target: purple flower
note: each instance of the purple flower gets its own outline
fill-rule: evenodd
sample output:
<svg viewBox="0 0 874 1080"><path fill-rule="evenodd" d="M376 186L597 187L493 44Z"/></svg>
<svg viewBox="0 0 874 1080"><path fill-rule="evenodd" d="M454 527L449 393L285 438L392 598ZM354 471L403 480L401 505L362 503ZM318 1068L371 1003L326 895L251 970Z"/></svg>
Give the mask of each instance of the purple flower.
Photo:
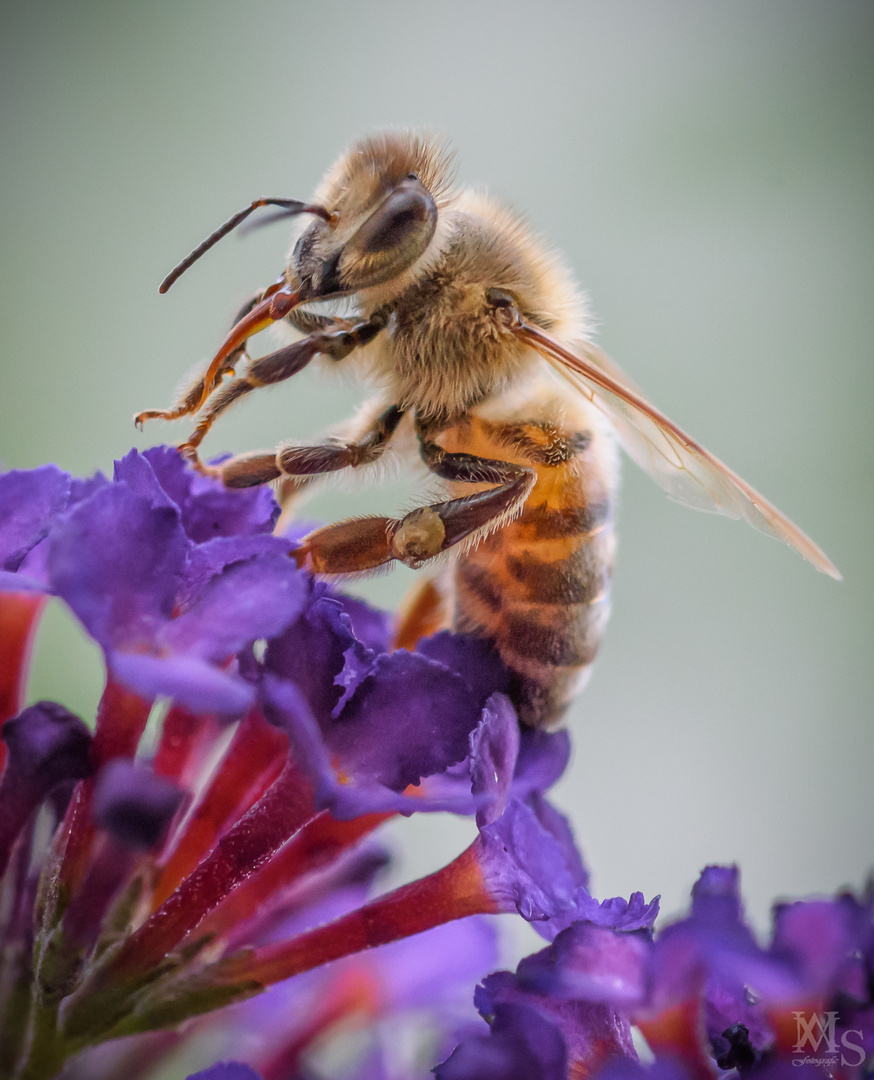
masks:
<svg viewBox="0 0 874 1080"><path fill-rule="evenodd" d="M454 1049L449 1058L434 1069L437 1080L564 1080L568 1075L567 1049L559 1029L535 1010L522 1005L499 1004L492 1015L489 1033L471 1036Z"/></svg>
<svg viewBox="0 0 874 1080"><path fill-rule="evenodd" d="M104 766L97 779L94 800L94 817L98 826L110 832L123 843L135 848L147 849L155 847L163 838L172 819L184 799L184 793L175 785L155 775L149 770L123 760L116 760Z"/></svg>
<svg viewBox="0 0 874 1080"><path fill-rule="evenodd" d="M191 480L177 453L151 451L144 456L133 452L116 465L115 483L99 485L56 522L51 532L47 573L52 591L65 600L106 654L108 668L116 679L148 700L163 694L193 708L239 716L252 702L254 694L249 684L222 667L238 652L259 638L273 637L293 620L305 601L305 579L287 557L288 543L262 534L270 526L275 508L268 513L264 493L227 492L202 476ZM228 535L239 524L247 530L239 538Z"/></svg>
<svg viewBox="0 0 874 1080"><path fill-rule="evenodd" d="M628 1018L610 1005L581 999L562 998L533 988L521 965L517 973L499 972L489 976L477 991L475 998L477 1009L489 1025L489 1034L475 1034L463 1041L436 1071L439 1080L499 1080L528 1077L538 1080L560 1080L578 1072L587 1073L606 1061L618 1058L636 1059Z"/></svg>
<svg viewBox="0 0 874 1080"><path fill-rule="evenodd" d="M162 503L178 510L180 522L187 536L197 545L221 537L245 537L271 533L279 515L279 508L270 489L266 487L232 491L186 466L178 451L165 446L150 448L141 454L134 450L115 464L114 477L116 482L122 482L157 505Z"/></svg>
<svg viewBox="0 0 874 1080"><path fill-rule="evenodd" d="M227 491L166 448L126 455L111 479L72 480L54 467L0 477L0 645L8 662L0 683L0 756L0 953L8 967L0 979L0 1070L46 1080L66 1064L72 1077L105 1080L173 1065L173 1054L195 1049L198 1024L211 1032L209 1045L235 1058L195 1075L203 1080L276 1080L305 1073L313 1048L350 1024L404 1026L441 1080L556 1080L612 1074L666 1080L705 1080L717 1066L760 1080L799 1077L798 1042L811 1023L826 1031L849 1077L874 1050L874 922L871 897L781 905L769 946L759 945L744 919L736 868L707 867L694 887L690 914L655 932L658 898L596 898L569 823L544 797L569 761L570 736L519 729L500 658L482 640L443 632L393 651L393 619L295 568L289 539L271 535L278 508L267 490ZM108 678L92 732L61 706L44 701L22 711L28 647L40 610L51 594L66 603L106 656ZM477 839L447 865L416 881L381 892L388 852L370 839L389 818L441 810L476 815ZM482 918L501 914L529 919L549 944L511 971L496 971L495 927ZM397 1072L373 1030L353 1071L355 1080L395 1080ZM631 1043L632 1024L645 1035L655 1062L640 1066ZM463 1013L475 983L479 1027ZM418 1066L400 1065L406 1080Z"/></svg>
<svg viewBox="0 0 874 1080"><path fill-rule="evenodd" d="M57 785L85 778L93 772L90 756L91 734L82 720L57 703L49 701L40 701L26 709L18 716L5 722L0 732L8 750L8 764L0 779L0 877L6 867L13 844L32 813Z"/></svg>

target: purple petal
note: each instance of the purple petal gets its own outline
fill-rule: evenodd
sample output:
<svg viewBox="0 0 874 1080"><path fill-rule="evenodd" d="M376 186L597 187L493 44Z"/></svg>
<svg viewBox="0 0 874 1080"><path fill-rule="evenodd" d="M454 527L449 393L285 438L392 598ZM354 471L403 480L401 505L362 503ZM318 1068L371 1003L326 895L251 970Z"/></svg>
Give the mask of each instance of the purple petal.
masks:
<svg viewBox="0 0 874 1080"><path fill-rule="evenodd" d="M32 470L13 470L0 476L0 569L16 572L24 556L41 540L46 536L54 520L66 507L70 491L70 476L52 464Z"/></svg>
<svg viewBox="0 0 874 1080"><path fill-rule="evenodd" d="M699 996L707 982L731 994L738 995L745 984L756 987L757 992L768 989L778 992L790 984L780 964L769 959L758 946L748 926L742 921L736 868L706 867L694 888L692 910L689 917L665 927L657 937L651 958L650 976L653 988L653 1004L659 1009Z"/></svg>
<svg viewBox="0 0 874 1080"><path fill-rule="evenodd" d="M646 935L622 933L588 922L577 922L558 934L552 945L522 960L517 969L518 982L527 989L561 999L573 999L609 1005L626 1010L644 1000L646 992L646 966L651 944Z"/></svg>
<svg viewBox="0 0 874 1080"><path fill-rule="evenodd" d="M387 652L390 645L393 619L389 613L373 607L361 599L341 594L331 590L327 595L339 602L343 610L350 620L353 634L367 649L376 652Z"/></svg>
<svg viewBox="0 0 874 1080"><path fill-rule="evenodd" d="M494 692L508 693L509 676L498 654L489 643L480 638L446 631L442 631L419 642L416 648L416 653L441 664L460 675L482 704Z"/></svg>
<svg viewBox="0 0 874 1080"><path fill-rule="evenodd" d="M270 487L264 486L242 490L225 488L219 480L205 476L188 466L174 447L152 447L142 454L153 470L159 484L168 497L179 507L185 532L196 543L201 543L218 537L271 533L280 511Z"/></svg>
<svg viewBox="0 0 874 1080"><path fill-rule="evenodd" d="M740 876L737 866L725 866L711 865L704 868L692 889L692 904L690 917L701 924L716 926L734 926L742 923L742 908L740 894Z"/></svg>
<svg viewBox="0 0 874 1080"><path fill-rule="evenodd" d="M495 821L504 811L515 771L520 741L518 720L513 706L505 695L496 692L487 700L480 723L470 735L470 765L471 789L474 797L487 796L489 801L477 812L477 824L480 828Z"/></svg>
<svg viewBox="0 0 874 1080"><path fill-rule="evenodd" d="M347 703L339 719L324 727L325 741L330 751L338 757L344 772L373 779L398 792L424 777L440 772L467 755L470 734L480 719L480 711L463 680L442 666L417 655L402 651L378 655L371 670Z"/></svg>
<svg viewBox="0 0 874 1080"><path fill-rule="evenodd" d="M288 733L294 758L312 780L315 791L315 804L321 809L328 809L336 819L346 820L369 813L396 812L404 813L445 811L467 813L473 810L469 793L462 797L439 789L434 796L406 796L388 788L372 777L346 772L339 778L319 724L316 721L305 696L295 684L268 674L262 679L261 692L265 715Z"/></svg>
<svg viewBox="0 0 874 1080"><path fill-rule="evenodd" d="M774 910L774 933L770 955L793 974L798 986L797 993L810 1000L842 992L863 999L867 998L864 957L870 954L874 940L871 903L861 904L848 894L833 900L816 900L777 905Z"/></svg>
<svg viewBox="0 0 874 1080"><path fill-rule="evenodd" d="M553 940L558 932L578 921L589 922L601 927L627 932L643 930L650 934L659 910L659 895L647 903L642 893L636 892L626 901L622 896L598 901L583 887L578 887L575 894L573 909L535 928L548 940Z"/></svg>
<svg viewBox="0 0 874 1080"><path fill-rule="evenodd" d="M558 1027L533 1009L518 1004L503 1004L497 1007L492 1020L490 1033L467 1038L454 1050L448 1059L433 1070L437 1080L567 1080L568 1068L566 1045Z"/></svg>
<svg viewBox="0 0 874 1080"><path fill-rule="evenodd" d="M217 1064L189 1076L185 1080L261 1080L260 1074L247 1064L236 1062L226 1062Z"/></svg>
<svg viewBox="0 0 874 1080"><path fill-rule="evenodd" d="M24 574L7 571L0 571L0 592L23 593L34 593L41 594L49 591L48 585Z"/></svg>
<svg viewBox="0 0 874 1080"><path fill-rule="evenodd" d="M311 584L310 602L303 613L283 634L269 642L265 657L265 667L268 672L295 683L304 695L312 712L321 723L328 720L343 691L335 682L346 664L346 652L357 644L351 629L351 622L338 602L320 596Z"/></svg>
<svg viewBox="0 0 874 1080"><path fill-rule="evenodd" d="M73 477L71 481L69 505L71 506L83 501L104 488L111 486L111 482L99 470L94 476L86 478Z"/></svg>
<svg viewBox="0 0 874 1080"><path fill-rule="evenodd" d="M196 601L211 580L232 564L250 559L260 555L276 554L287 557L292 547L286 539L264 534L236 537L222 537L199 544L190 550L184 576L177 599L180 608L185 611Z"/></svg>
<svg viewBox="0 0 874 1080"><path fill-rule="evenodd" d="M570 736L567 730L551 732L527 728L521 732L519 752L513 784L513 794L524 800L533 792L544 793L560 778L567 766L570 756Z"/></svg>
<svg viewBox="0 0 874 1080"><path fill-rule="evenodd" d="M107 664L115 679L148 701L163 695L196 712L212 713L231 718L240 717L254 701L254 689L250 684L235 676L218 669L200 658L191 656L158 656L142 653L128 653L117 651L108 653Z"/></svg>
<svg viewBox="0 0 874 1080"><path fill-rule="evenodd" d="M551 993L542 993L527 984L523 976L504 971L488 976L475 993L475 1003L482 1016L500 1015L502 1009L522 1009L533 1012L560 1032L567 1054L568 1066L567 1075L587 1075L604 1061L614 1057L636 1059L627 1015L608 1004L583 1000L562 999Z"/></svg>
<svg viewBox="0 0 874 1080"><path fill-rule="evenodd" d="M146 850L158 844L165 834L173 817L184 799L184 792L174 784L144 768L125 760L117 759L107 764L99 773L96 781L93 806L95 820L100 828L107 830L121 842L134 848Z"/></svg>
<svg viewBox="0 0 874 1080"><path fill-rule="evenodd" d="M596 1074L598 1080L695 1080L695 1074L690 1071L677 1059L660 1059L646 1066L635 1060L619 1058L611 1061Z"/></svg>
<svg viewBox="0 0 874 1080"><path fill-rule="evenodd" d="M177 504L166 493L159 482L154 470L146 457L133 448L125 457L115 461L113 478L115 483L124 485L135 494L146 500L154 507L178 509Z"/></svg>
<svg viewBox="0 0 874 1080"><path fill-rule="evenodd" d="M53 528L49 556L49 572L54 591L66 601L93 637L105 648L150 645L161 625L172 615L177 583L183 568L188 545L175 510L165 507L155 508L121 484L102 489L78 505Z"/></svg>
<svg viewBox="0 0 874 1080"><path fill-rule="evenodd" d="M580 875L584 871L578 853L568 847L569 830L564 819L536 796L526 803L511 798L503 815L495 822L483 828L477 841L479 863L487 889L503 911L517 910L527 921L549 920L572 910Z"/></svg>
<svg viewBox="0 0 874 1080"><path fill-rule="evenodd" d="M286 555L270 554L231 564L209 582L193 606L166 626L159 636L159 642L172 650L218 661L235 653L258 639L274 637L286 629L299 615L310 591L305 576Z"/></svg>

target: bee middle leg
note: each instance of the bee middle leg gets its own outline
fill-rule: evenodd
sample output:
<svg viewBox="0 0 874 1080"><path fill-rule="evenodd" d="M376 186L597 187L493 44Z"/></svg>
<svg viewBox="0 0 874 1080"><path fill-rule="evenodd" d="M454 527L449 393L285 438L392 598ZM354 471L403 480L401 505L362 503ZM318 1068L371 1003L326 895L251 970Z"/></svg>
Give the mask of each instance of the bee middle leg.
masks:
<svg viewBox="0 0 874 1080"><path fill-rule="evenodd" d="M284 477L299 477L305 479L318 475L373 463L382 454L404 415L404 411L395 405L383 411L355 441L306 446L293 445L281 447L278 451L246 453L234 457L213 468L226 487L235 488L252 487Z"/></svg>
<svg viewBox="0 0 874 1080"><path fill-rule="evenodd" d="M317 573L334 574L362 572L395 560L416 568L460 542L514 514L523 504L536 480L536 472L524 466L463 453L449 453L432 441L418 424L423 459L430 469L443 479L459 482L496 484L492 489L415 509L400 519L377 517L349 520L324 527L307 536L293 554L299 563Z"/></svg>

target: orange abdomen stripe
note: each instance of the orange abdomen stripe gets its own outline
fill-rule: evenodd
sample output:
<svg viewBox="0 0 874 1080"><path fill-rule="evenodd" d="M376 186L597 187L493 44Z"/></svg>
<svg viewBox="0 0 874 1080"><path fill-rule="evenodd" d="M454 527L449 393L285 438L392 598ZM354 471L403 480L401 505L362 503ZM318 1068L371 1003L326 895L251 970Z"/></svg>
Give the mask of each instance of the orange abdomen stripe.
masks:
<svg viewBox="0 0 874 1080"><path fill-rule="evenodd" d="M557 722L582 682L596 654L609 612L609 592L614 552L611 497L600 467L599 448L589 434L568 437L549 424L500 424L473 417L453 429L454 438L440 440L447 448L525 464L534 469L538 478L518 518L493 532L458 560L455 570L455 629L486 638L494 644L511 673L511 692L522 723L543 728Z"/></svg>

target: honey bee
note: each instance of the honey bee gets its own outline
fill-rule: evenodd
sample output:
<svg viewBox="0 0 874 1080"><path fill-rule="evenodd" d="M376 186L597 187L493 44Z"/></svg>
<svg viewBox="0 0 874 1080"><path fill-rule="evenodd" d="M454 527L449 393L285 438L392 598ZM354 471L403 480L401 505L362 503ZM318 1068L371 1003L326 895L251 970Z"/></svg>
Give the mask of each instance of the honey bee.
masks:
<svg viewBox="0 0 874 1080"><path fill-rule="evenodd" d="M199 414L194 433L179 449L230 487L246 487L286 478L286 483L373 463L393 438L417 447L426 467L446 484L446 498L396 518L371 517L330 524L306 536L295 554L299 564L325 575L364 572L396 560L417 569L449 551L456 556L445 569L448 591L428 579L408 608L399 644L407 644L444 623L493 644L511 676L511 696L523 725L554 726L589 673L607 620L614 558L613 510L619 479L617 443L672 496L687 505L736 517L789 544L823 573L841 576L822 550L774 506L649 403L593 342L583 299L564 263L516 216L484 194L452 184L452 158L440 141L420 134L389 132L358 141L330 168L309 204L277 199L257 199L208 238L164 280L162 292L198 257L260 205L314 218L300 232L283 275L243 309L208 368L172 409L141 412L136 421ZM312 446L283 445L276 451L242 454L210 468L197 461L198 446L218 416L252 390L290 378L317 355L357 366L378 388L377 404L347 437ZM304 337L257 360L246 355L247 339L276 320L288 320ZM339 319L313 311L309 304L344 297L355 316Z"/></svg>

